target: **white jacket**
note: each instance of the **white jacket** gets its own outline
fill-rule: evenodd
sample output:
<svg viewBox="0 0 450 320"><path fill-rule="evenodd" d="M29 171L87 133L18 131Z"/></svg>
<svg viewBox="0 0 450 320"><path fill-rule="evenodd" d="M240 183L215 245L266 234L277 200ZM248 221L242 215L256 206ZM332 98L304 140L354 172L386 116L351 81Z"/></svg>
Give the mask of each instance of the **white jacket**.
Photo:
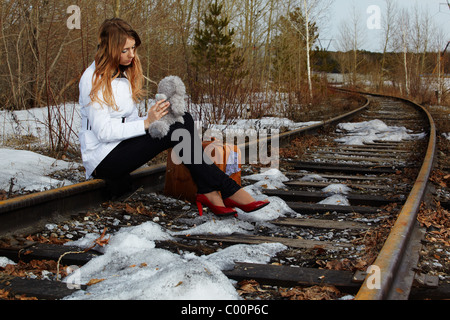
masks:
<svg viewBox="0 0 450 320"><path fill-rule="evenodd" d="M118 107L118 111L114 111L111 107L103 106L96 102L92 102L89 96L91 92L93 76L95 69L95 61L84 73L79 84L79 92L80 90L79 102L81 106L81 130L79 133L79 138L83 162L86 172L86 179L91 178L94 171L104 158L122 141L139 136L145 135L144 118L139 117L137 108L132 98L132 93L131 86L128 80L124 78L118 78L112 81L112 87L115 101ZM102 95L100 91L99 97L102 101Z"/></svg>

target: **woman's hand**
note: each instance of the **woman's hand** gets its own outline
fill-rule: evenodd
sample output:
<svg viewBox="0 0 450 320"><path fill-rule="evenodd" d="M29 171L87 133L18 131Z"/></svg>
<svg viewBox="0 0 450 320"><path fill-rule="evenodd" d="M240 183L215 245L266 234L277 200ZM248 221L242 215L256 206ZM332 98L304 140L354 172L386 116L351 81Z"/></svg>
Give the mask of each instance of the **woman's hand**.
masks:
<svg viewBox="0 0 450 320"><path fill-rule="evenodd" d="M160 120L163 117L169 113L168 107L169 108L170 107L170 103L169 102L165 102L165 100L159 100L155 105L150 108L148 112L148 116L146 120L144 120L145 125L145 129L148 130L151 124L156 121Z"/></svg>

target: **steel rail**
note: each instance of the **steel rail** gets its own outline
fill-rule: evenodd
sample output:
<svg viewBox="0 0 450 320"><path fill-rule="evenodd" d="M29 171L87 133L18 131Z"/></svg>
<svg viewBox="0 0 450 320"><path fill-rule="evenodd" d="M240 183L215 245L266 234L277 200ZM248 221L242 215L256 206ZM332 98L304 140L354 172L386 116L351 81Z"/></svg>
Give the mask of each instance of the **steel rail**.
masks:
<svg viewBox="0 0 450 320"><path fill-rule="evenodd" d="M85 182L50 190L22 196L2 201L0 201L0 235L6 236L18 233L28 233L39 229L51 220L62 221L71 215L90 208L101 203L107 199L105 191L105 181L100 179L93 179ZM146 191L152 191L159 190L164 181L165 173L165 165L157 165L151 167L140 169L132 173L132 180L136 185L145 187Z"/></svg>
<svg viewBox="0 0 450 320"><path fill-rule="evenodd" d="M361 288L355 297L355 300L383 300L388 298L389 293L395 291L394 282L396 274L399 269L416 222L421 203L425 193L427 184L432 170L436 148L436 129L434 121L430 113L422 106L410 100L402 98L369 93L363 93L376 96L392 98L409 103L424 113L428 119L429 125L429 138L427 150L423 163L412 189L390 233L376 259L373 265L380 268L367 275ZM379 281L378 286L376 281ZM374 273L379 272L379 274Z"/></svg>

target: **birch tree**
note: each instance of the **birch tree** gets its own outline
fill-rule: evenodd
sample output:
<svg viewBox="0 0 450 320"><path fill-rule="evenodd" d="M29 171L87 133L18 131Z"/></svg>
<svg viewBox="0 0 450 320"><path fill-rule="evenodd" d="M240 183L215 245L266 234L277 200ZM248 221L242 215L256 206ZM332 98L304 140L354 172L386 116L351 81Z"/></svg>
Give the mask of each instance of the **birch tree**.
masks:
<svg viewBox="0 0 450 320"><path fill-rule="evenodd" d="M410 83L414 95L418 94L423 95L429 88L430 82L426 82L422 81L422 75L432 73L432 66L427 61L427 55L431 48L434 35L438 34L438 31L430 13L428 7L419 7L417 3L413 8L411 32L411 48L413 55L413 70Z"/></svg>
<svg viewBox="0 0 450 320"><path fill-rule="evenodd" d="M409 33L410 29L409 24L410 16L408 11L403 8L400 13L399 18L399 27L398 32L399 32L398 36L399 42L398 42L401 48L402 55L404 83L403 87L405 91L406 95L410 95L410 88L409 77L408 62L409 40L410 42Z"/></svg>
<svg viewBox="0 0 450 320"><path fill-rule="evenodd" d="M115 0L114 5L114 17L120 17L121 4L121 0Z"/></svg>
<svg viewBox="0 0 450 320"><path fill-rule="evenodd" d="M385 0L386 10L382 17L383 44L383 51L381 65L379 87L383 89L386 74L385 70L386 66L386 59L387 51L392 48L393 37L396 26L397 17L398 11L397 2L394 0Z"/></svg>
<svg viewBox="0 0 450 320"><path fill-rule="evenodd" d="M301 8L304 18L304 26L302 29L297 26L293 25L294 28L301 34L305 41L306 61L307 66L306 67L307 71L308 87L309 94L311 101L313 98L313 91L311 71L311 50L313 46L315 39L313 42L310 36L310 31L309 29L311 24L319 25L327 15L328 11L334 0L301 0Z"/></svg>

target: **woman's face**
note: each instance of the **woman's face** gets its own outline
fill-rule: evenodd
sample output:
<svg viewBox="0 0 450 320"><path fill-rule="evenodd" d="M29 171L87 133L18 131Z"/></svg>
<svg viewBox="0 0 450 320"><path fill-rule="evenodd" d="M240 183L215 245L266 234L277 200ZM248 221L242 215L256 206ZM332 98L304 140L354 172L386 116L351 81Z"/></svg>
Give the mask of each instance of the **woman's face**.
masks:
<svg viewBox="0 0 450 320"><path fill-rule="evenodd" d="M135 56L135 49L136 51L135 40L132 38L128 38L126 43L121 53L120 62L120 64L124 66L128 66L132 63Z"/></svg>

